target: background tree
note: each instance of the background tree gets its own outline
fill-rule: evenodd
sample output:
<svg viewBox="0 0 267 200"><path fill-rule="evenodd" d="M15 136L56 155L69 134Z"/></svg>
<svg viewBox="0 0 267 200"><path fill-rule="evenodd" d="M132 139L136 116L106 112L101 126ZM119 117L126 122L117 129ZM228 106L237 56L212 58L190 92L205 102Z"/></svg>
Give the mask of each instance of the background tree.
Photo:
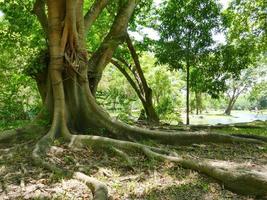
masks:
<svg viewBox="0 0 267 200"><path fill-rule="evenodd" d="M251 91L249 97L249 99L255 109L256 106L259 109L266 109L267 107L267 85L266 81L259 83L255 85L254 86Z"/></svg>
<svg viewBox="0 0 267 200"><path fill-rule="evenodd" d="M178 0L169 0L162 3L162 7L159 11L159 24L157 28L160 34L160 38L156 50L156 55L160 63L166 63L171 67L175 69L180 69L182 68L186 70L187 90L186 105L187 115L186 124L189 124L189 103L190 73L190 69L197 67L197 61L202 55L208 51L213 43L212 32L215 31L219 24L219 18L220 10L218 5L215 1L211 0L202 1L200 0L187 2Z"/></svg>
<svg viewBox="0 0 267 200"><path fill-rule="evenodd" d="M226 110L225 108L225 113L226 115L230 115L235 103L240 95L243 94L253 87L259 80L260 76L261 76L265 73L259 70L253 68L249 68L244 70L243 70L241 74L238 78L234 78L230 79L227 81L228 89L226 92L226 96L228 103Z"/></svg>

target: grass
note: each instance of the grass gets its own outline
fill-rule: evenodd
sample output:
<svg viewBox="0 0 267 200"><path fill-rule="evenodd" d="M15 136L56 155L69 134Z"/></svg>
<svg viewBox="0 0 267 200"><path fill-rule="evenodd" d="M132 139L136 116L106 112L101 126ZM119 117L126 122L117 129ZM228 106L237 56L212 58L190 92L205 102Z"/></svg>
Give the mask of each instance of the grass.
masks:
<svg viewBox="0 0 267 200"><path fill-rule="evenodd" d="M239 127L226 127L214 129L215 130L219 133L234 134L249 134L262 136L266 136L267 138L267 121L253 121L255 122L246 123L236 124L241 126L243 125L254 126L253 128L251 127L237 128Z"/></svg>

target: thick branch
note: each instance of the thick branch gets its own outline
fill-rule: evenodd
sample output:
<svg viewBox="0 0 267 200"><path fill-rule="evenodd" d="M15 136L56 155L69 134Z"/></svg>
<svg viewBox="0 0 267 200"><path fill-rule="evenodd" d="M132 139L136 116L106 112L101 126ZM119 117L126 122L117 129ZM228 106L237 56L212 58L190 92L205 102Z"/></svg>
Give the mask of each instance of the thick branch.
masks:
<svg viewBox="0 0 267 200"><path fill-rule="evenodd" d="M139 59L138 54L137 54L130 37L128 33L126 35L126 41L128 48L130 51L132 57L134 61L136 70L139 76L142 83L143 89L147 91L149 90L149 88L143 73Z"/></svg>
<svg viewBox="0 0 267 200"><path fill-rule="evenodd" d="M89 32L88 31L91 27L94 22L108 3L108 0L96 0L89 10L88 11L84 17L84 24L85 32Z"/></svg>
<svg viewBox="0 0 267 200"><path fill-rule="evenodd" d="M137 82L139 88L142 93L144 93L144 92L141 80L139 76L138 77L138 73L136 73L136 70L131 65L126 62L126 60L120 57L116 57L116 59L122 63L130 70L134 77Z"/></svg>
<svg viewBox="0 0 267 200"><path fill-rule="evenodd" d="M97 51L94 53L89 61L88 74L89 78L90 88L94 96L97 86L102 74L102 72L106 66L111 60L114 52L118 46L120 44L123 42L127 28L128 23L137 3L133 0L128 0L125 4L121 6L117 15L110 30L110 31L101 44Z"/></svg>
<svg viewBox="0 0 267 200"><path fill-rule="evenodd" d="M45 10L45 4L46 4L45 0L36 0L33 8L33 11L40 23L43 29L46 36L47 38L48 32L48 23L47 16Z"/></svg>
<svg viewBox="0 0 267 200"><path fill-rule="evenodd" d="M145 100L141 93L136 84L129 74L127 72L118 62L113 59L112 58L111 63L118 68L116 69L120 69L119 70L125 77L135 91L138 96L142 102L145 102Z"/></svg>

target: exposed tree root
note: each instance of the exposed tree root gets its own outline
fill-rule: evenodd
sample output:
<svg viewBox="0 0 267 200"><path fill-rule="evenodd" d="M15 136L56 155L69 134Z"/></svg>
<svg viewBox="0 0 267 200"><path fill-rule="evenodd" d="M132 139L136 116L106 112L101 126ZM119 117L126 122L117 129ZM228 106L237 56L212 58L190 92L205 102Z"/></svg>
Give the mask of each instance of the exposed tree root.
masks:
<svg viewBox="0 0 267 200"><path fill-rule="evenodd" d="M69 176L70 172L60 168L56 165L51 163L44 160L45 155L48 151L49 150L54 139L54 135L51 131L41 139L36 145L33 151L32 156L35 165L40 166L55 173L62 174ZM73 174L74 178L79 180L85 182L88 187L89 187L93 194L93 199L96 200L107 200L108 198L108 190L106 186L102 183L101 182L82 173L78 172L77 172Z"/></svg>
<svg viewBox="0 0 267 200"><path fill-rule="evenodd" d="M233 136L247 138L255 139L267 142L267 137L265 136L256 135L248 134L232 134Z"/></svg>
<svg viewBox="0 0 267 200"><path fill-rule="evenodd" d="M240 128L247 129L245 128L251 129L249 128L258 129L265 128L265 126L261 125L257 125L246 123L234 123L232 124L225 124L209 125L189 125L190 129L194 130L194 129L198 130L205 129L209 129L226 128L234 128L232 127L236 128Z"/></svg>
<svg viewBox="0 0 267 200"><path fill-rule="evenodd" d="M114 152L125 160L129 166L132 166L133 162L129 156L128 155L128 154L121 150L117 148L112 147L112 149Z"/></svg>
<svg viewBox="0 0 267 200"><path fill-rule="evenodd" d="M107 200L108 198L108 191L107 186L103 183L94 178L88 176L84 174L79 172L75 172L73 176L74 178L83 182L89 187L93 194L93 200Z"/></svg>
<svg viewBox="0 0 267 200"><path fill-rule="evenodd" d="M190 159L165 155L154 152L149 149L145 149L147 155L159 159L163 160L167 160L178 163L180 165L185 168L192 169L205 174L221 182L224 186L233 191L242 194L259 196L263 197L267 197L267 171L266 167L258 170L248 168L252 166L248 166L231 162L214 160L202 159L201 160L197 159Z"/></svg>
<svg viewBox="0 0 267 200"><path fill-rule="evenodd" d="M142 151L146 156L154 158L161 160L166 160L174 162L185 168L192 169L205 174L223 183L226 187L235 192L242 194L252 195L259 196L267 196L267 170L263 168L261 169L252 169L252 166L243 165L231 162L210 160L206 159L197 159L185 158L171 155L171 152L157 148L144 145L137 143L112 139L98 136L78 135L74 135L71 140L70 147L78 147L80 148L84 146L97 146L99 149L102 146L111 146L115 148L127 150L133 150Z"/></svg>
<svg viewBox="0 0 267 200"><path fill-rule="evenodd" d="M224 134L201 132L198 133L194 132L182 132L184 131L176 132L169 132L163 131L142 129L142 128L131 126L115 120L110 117L95 101L91 93L90 92L89 88L84 88L82 95L86 95L84 97L86 109L94 114L95 124L106 129L116 137L126 140L130 140L149 139L157 141L159 143L174 145L186 145L196 143L264 143L264 141L257 139L246 138L240 137ZM88 115L88 121L90 118L88 113Z"/></svg>
<svg viewBox="0 0 267 200"><path fill-rule="evenodd" d="M57 166L57 165L50 162L45 161L45 159L44 159L51 146L54 141L54 133L50 131L50 132L43 137L37 142L33 151L32 154L33 161L36 166L39 166L44 168L55 173L65 175L70 175L69 172Z"/></svg>
<svg viewBox="0 0 267 200"><path fill-rule="evenodd" d="M123 133L120 131L114 133L120 136L120 137L124 139L126 138L138 140L139 139L151 139L163 144L176 145L188 145L196 143L194 144L200 143L198 144L209 143L251 143L260 144L265 142L267 140L261 140L263 139L259 137L257 138L248 138L231 135L226 134L214 133L204 132L202 131L198 133L194 132L174 132L154 131L148 130L135 127L127 126L125 128Z"/></svg>
<svg viewBox="0 0 267 200"><path fill-rule="evenodd" d="M31 124L24 127L10 130L8 130L4 131L0 133L0 142L5 141L12 139L14 139L22 135L27 134L41 134L48 130L45 127L38 125Z"/></svg>

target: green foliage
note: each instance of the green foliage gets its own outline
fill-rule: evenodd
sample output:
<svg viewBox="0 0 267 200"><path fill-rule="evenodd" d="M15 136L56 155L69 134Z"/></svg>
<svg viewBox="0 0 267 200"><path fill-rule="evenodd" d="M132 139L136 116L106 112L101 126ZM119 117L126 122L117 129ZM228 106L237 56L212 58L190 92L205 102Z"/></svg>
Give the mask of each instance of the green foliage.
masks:
<svg viewBox="0 0 267 200"><path fill-rule="evenodd" d="M212 97L217 98L219 97L219 92L225 90L224 82L225 77L221 76L222 69L219 65L215 49L212 50L214 43L212 35L219 30L220 24L220 8L216 1L210 0L185 1L175 0L169 0L164 2L159 10L159 18L160 24L156 27L160 34L160 41L155 42L156 46L155 50L159 63L167 64L172 69L186 69L186 65L190 67L189 87L194 91L201 92L208 92Z"/></svg>
<svg viewBox="0 0 267 200"><path fill-rule="evenodd" d="M257 84L253 87L250 93L249 99L251 103L252 103L260 109L267 109L267 83L266 81Z"/></svg>
<svg viewBox="0 0 267 200"><path fill-rule="evenodd" d="M168 71L166 67L160 65L156 65L156 59L150 54L144 54L141 58L142 66L148 81L148 84L151 88L153 92L153 100L157 113L161 119L169 121L170 118L175 118L175 120L179 120L180 115L181 103L182 95L181 97L182 82L176 78L179 73L172 71Z"/></svg>
<svg viewBox="0 0 267 200"><path fill-rule="evenodd" d="M160 33L160 39L156 51L156 55L161 63L167 64L175 69L183 68L184 64L190 62L189 66L195 66L197 60L199 56L209 50L210 46L213 42L212 37L212 31L215 31L219 24L219 6L212 0L201 0L189 1L189 2L181 0L169 0L164 2L163 6L159 11L159 19L160 23L157 28Z"/></svg>
<svg viewBox="0 0 267 200"><path fill-rule="evenodd" d="M160 117L164 121L175 121L179 120L180 116L181 102L181 93L182 83L176 80L176 73L168 71L165 67L159 66L155 66L156 59L151 54L147 53L143 53L140 59L141 65L148 83L152 90L153 100L156 110ZM98 92L97 93L97 101L107 109L114 116L125 122L130 123L134 120L138 119L140 112L143 107L139 99L134 91L130 85L125 78L115 67L109 66L106 70L100 83Z"/></svg>
<svg viewBox="0 0 267 200"><path fill-rule="evenodd" d="M49 57L48 52L45 48L44 50L40 50L34 57L29 59L27 63L27 66L24 68L23 73L35 79L37 78L39 74L43 73L47 68L49 61Z"/></svg>
<svg viewBox="0 0 267 200"><path fill-rule="evenodd" d="M266 13L266 0L241 0L243 1L237 0L233 0L229 8L225 11L223 16L224 18L224 23L228 30L227 39L230 43L240 44L249 43L254 46L253 52L255 53L262 52L266 51L267 44L266 35L267 28Z"/></svg>

